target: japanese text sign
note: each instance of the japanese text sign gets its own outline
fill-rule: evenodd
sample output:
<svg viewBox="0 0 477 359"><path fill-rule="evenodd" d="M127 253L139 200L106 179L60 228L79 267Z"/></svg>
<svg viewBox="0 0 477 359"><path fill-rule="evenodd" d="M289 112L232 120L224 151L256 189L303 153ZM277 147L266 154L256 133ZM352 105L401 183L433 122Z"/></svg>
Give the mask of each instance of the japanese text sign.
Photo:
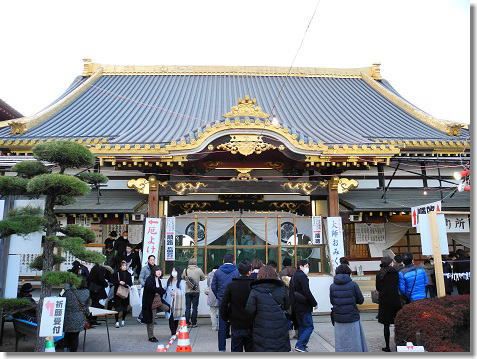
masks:
<svg viewBox="0 0 477 359"><path fill-rule="evenodd" d="M312 216L312 228L313 238L312 243L318 245L322 244L322 217L320 216Z"/></svg>
<svg viewBox="0 0 477 359"><path fill-rule="evenodd" d="M145 225L143 247L142 266L147 265L147 260L150 255L153 255L157 257L159 251L160 243L161 222L160 218L147 217L145 221Z"/></svg>
<svg viewBox="0 0 477 359"><path fill-rule="evenodd" d="M411 208L411 215L412 227L417 227L419 222L419 214L426 214L430 212L437 211L437 212L441 211L442 206L441 201L437 201L435 202Z"/></svg>
<svg viewBox="0 0 477 359"><path fill-rule="evenodd" d="M385 243L385 228L384 223L377 223L379 224L371 223L355 223L355 230L356 244L381 243Z"/></svg>
<svg viewBox="0 0 477 359"><path fill-rule="evenodd" d="M61 336L63 333L64 316L66 305L66 298L60 297L45 297L43 301L40 330L39 336L42 337L57 336Z"/></svg>
<svg viewBox="0 0 477 359"><path fill-rule="evenodd" d="M341 217L327 217L327 235L330 254L331 264L331 269L334 274L336 267L340 265L339 259L344 256L343 231L342 225L342 221Z"/></svg>
<svg viewBox="0 0 477 359"><path fill-rule="evenodd" d="M447 233L470 233L470 220L469 215L465 214L461 215L457 215L445 214L445 221Z"/></svg>
<svg viewBox="0 0 477 359"><path fill-rule="evenodd" d="M175 217L167 217L166 222L166 227L165 248L165 261L174 261L175 259Z"/></svg>

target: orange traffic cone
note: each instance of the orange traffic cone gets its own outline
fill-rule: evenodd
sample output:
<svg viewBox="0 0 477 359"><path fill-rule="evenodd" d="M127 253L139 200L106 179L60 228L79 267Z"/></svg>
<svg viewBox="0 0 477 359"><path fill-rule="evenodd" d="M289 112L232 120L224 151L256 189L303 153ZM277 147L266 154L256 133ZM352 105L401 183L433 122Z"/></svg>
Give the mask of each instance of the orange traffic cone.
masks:
<svg viewBox="0 0 477 359"><path fill-rule="evenodd" d="M166 347L162 344L159 344L157 347L156 352L167 352L167 351Z"/></svg>
<svg viewBox="0 0 477 359"><path fill-rule="evenodd" d="M176 348L176 352L192 352L192 348L190 343L190 339L187 325L186 321L184 317L181 317L179 324L180 330L179 328L179 333L177 338L178 340Z"/></svg>

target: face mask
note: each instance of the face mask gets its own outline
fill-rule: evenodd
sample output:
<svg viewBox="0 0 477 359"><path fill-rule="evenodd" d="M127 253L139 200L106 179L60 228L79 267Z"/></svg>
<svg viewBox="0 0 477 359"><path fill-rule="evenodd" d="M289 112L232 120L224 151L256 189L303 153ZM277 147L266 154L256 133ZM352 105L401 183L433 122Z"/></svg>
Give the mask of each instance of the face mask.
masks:
<svg viewBox="0 0 477 359"><path fill-rule="evenodd" d="M302 271L307 275L308 275L309 271L309 267L304 267Z"/></svg>
<svg viewBox="0 0 477 359"><path fill-rule="evenodd" d="M177 271L172 271L171 275L173 276L171 277L175 277L173 278L177 277Z"/></svg>

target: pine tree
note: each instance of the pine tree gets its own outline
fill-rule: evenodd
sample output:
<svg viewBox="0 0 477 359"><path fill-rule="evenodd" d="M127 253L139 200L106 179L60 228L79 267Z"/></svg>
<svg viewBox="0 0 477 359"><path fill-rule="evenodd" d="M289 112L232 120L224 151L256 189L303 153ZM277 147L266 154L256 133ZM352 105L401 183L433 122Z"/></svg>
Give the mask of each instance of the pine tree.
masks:
<svg viewBox="0 0 477 359"><path fill-rule="evenodd" d="M42 230L45 234L43 244L43 253L32 263L32 267L43 272L41 280L41 293L37 313L38 329L37 334L39 334L42 304L45 297L51 296L52 288L68 284L78 286L81 282L81 278L74 273L57 271L55 267L66 259L54 253L56 247L61 249L86 262L102 264L105 259L103 255L97 252L86 250L84 244L94 241L95 235L90 229L75 225L68 225L64 228L60 227L54 212L54 206L74 203L75 198L89 193L91 187L99 188L100 183L106 183L108 178L98 173L81 173L78 177L64 173L68 169L90 167L94 165L95 158L87 148L79 144L68 141L54 141L37 145L33 149L33 155L36 160L20 162L11 169L18 174L14 177L8 176L0 176L0 196L11 196L20 195L32 198L44 198L45 204L43 214L39 208L27 207L10 211L5 219L0 222L0 234L4 238L13 234L23 235ZM37 336L36 351L44 351L44 339ZM54 164L53 171L46 167L42 161Z"/></svg>

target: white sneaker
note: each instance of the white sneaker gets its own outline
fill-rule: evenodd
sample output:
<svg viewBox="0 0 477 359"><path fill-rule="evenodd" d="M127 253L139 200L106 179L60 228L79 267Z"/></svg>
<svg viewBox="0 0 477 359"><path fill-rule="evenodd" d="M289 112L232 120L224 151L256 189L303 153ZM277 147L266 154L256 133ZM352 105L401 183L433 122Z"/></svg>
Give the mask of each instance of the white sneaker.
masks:
<svg viewBox="0 0 477 359"><path fill-rule="evenodd" d="M289 330L289 338L290 340L294 339L295 335L295 330L291 329L293 330Z"/></svg>
<svg viewBox="0 0 477 359"><path fill-rule="evenodd" d="M119 328L120 327L119 322L116 322L115 325L116 328Z"/></svg>
<svg viewBox="0 0 477 359"><path fill-rule="evenodd" d="M124 327L125 326L125 322L123 319L121 322L121 327Z"/></svg>

